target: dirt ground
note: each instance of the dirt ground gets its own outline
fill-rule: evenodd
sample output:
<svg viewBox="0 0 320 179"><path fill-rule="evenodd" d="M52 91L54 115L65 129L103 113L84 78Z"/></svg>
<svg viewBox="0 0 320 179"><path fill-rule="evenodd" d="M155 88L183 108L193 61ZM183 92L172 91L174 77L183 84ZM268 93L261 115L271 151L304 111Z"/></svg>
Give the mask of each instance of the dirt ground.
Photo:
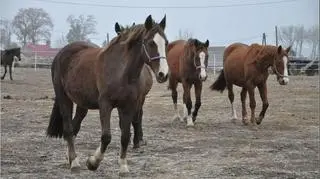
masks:
<svg viewBox="0 0 320 179"><path fill-rule="evenodd" d="M211 74L204 84L202 100L202 104L196 124L194 128L186 128L184 124L173 120L174 112L170 93L167 89L167 84L159 84L155 82L153 87L146 100L143 119L144 137L147 141L147 145L133 151L131 143L128 152L128 160L130 173L127 178L241 178L319 178L319 77L293 76L287 86L280 86L276 81L274 75L270 76L268 82L268 93L270 105L265 118L260 126L243 126L240 119L234 123L231 122L231 111L226 91L222 94L210 91L209 86L217 76ZM54 96L51 82L50 69L38 69L16 68L13 75L14 81L6 79L1 82L1 178L102 178L119 178L119 168L118 161L120 145L120 134L116 109L112 114L112 141L98 170L93 172L87 169L85 163L88 155L94 152L100 141L100 125L98 111L90 111L83 122L79 135L76 140L76 147L77 153L80 158L81 169L80 173L71 173L65 160L66 144L62 139L47 138L45 133L48 123ZM237 114L241 118L240 93L240 88L235 87ZM257 115L261 110L261 102L256 89L257 109ZM179 84L179 101L181 114L182 88Z"/></svg>

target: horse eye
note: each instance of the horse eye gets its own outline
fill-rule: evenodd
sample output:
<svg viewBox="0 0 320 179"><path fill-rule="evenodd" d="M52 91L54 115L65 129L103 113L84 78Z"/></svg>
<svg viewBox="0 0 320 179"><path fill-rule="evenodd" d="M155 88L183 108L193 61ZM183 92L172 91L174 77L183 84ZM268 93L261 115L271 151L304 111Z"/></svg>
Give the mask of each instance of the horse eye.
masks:
<svg viewBox="0 0 320 179"><path fill-rule="evenodd" d="M149 46L153 47L157 46L156 45L154 41L149 41L148 44Z"/></svg>

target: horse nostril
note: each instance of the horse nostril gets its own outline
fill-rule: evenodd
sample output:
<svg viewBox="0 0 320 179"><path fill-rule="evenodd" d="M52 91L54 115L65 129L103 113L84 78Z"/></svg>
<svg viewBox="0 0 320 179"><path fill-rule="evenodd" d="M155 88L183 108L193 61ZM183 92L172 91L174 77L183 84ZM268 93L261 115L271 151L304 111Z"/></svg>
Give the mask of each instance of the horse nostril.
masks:
<svg viewBox="0 0 320 179"><path fill-rule="evenodd" d="M158 75L161 79L165 76L163 72L159 72Z"/></svg>

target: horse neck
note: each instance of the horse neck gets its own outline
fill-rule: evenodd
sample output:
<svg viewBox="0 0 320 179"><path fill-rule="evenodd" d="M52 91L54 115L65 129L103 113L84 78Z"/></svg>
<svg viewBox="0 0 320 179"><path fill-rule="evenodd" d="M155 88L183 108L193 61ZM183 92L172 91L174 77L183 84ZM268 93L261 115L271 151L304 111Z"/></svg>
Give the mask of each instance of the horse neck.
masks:
<svg viewBox="0 0 320 179"><path fill-rule="evenodd" d="M192 70L194 68L195 70L195 63L194 65L195 61L194 63L195 54L192 50L188 49L184 49L186 50L183 55L183 62L184 68L189 69L187 70Z"/></svg>
<svg viewBox="0 0 320 179"><path fill-rule="evenodd" d="M126 60L124 74L123 73L124 80L125 78L127 83L130 84L134 83L139 80L143 65L144 65L144 59L142 51L142 44L138 44L140 45L134 45L128 52L127 56L129 56L130 57Z"/></svg>
<svg viewBox="0 0 320 179"><path fill-rule="evenodd" d="M261 56L259 61L258 64L260 68L264 71L267 71L270 66L273 66L275 57L274 52L270 49L265 49L262 56Z"/></svg>

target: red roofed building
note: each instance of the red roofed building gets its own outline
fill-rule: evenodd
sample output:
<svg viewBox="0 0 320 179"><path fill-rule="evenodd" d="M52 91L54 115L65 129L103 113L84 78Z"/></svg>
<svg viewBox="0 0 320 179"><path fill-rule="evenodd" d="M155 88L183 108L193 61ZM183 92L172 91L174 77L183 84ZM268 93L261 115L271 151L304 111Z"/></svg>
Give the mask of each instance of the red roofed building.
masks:
<svg viewBox="0 0 320 179"><path fill-rule="evenodd" d="M27 44L23 49L23 54L26 56L38 56L36 57L42 59L46 58L49 59L53 59L60 49L61 48L51 48L50 43L51 42L47 42L47 43L43 45L35 44Z"/></svg>

